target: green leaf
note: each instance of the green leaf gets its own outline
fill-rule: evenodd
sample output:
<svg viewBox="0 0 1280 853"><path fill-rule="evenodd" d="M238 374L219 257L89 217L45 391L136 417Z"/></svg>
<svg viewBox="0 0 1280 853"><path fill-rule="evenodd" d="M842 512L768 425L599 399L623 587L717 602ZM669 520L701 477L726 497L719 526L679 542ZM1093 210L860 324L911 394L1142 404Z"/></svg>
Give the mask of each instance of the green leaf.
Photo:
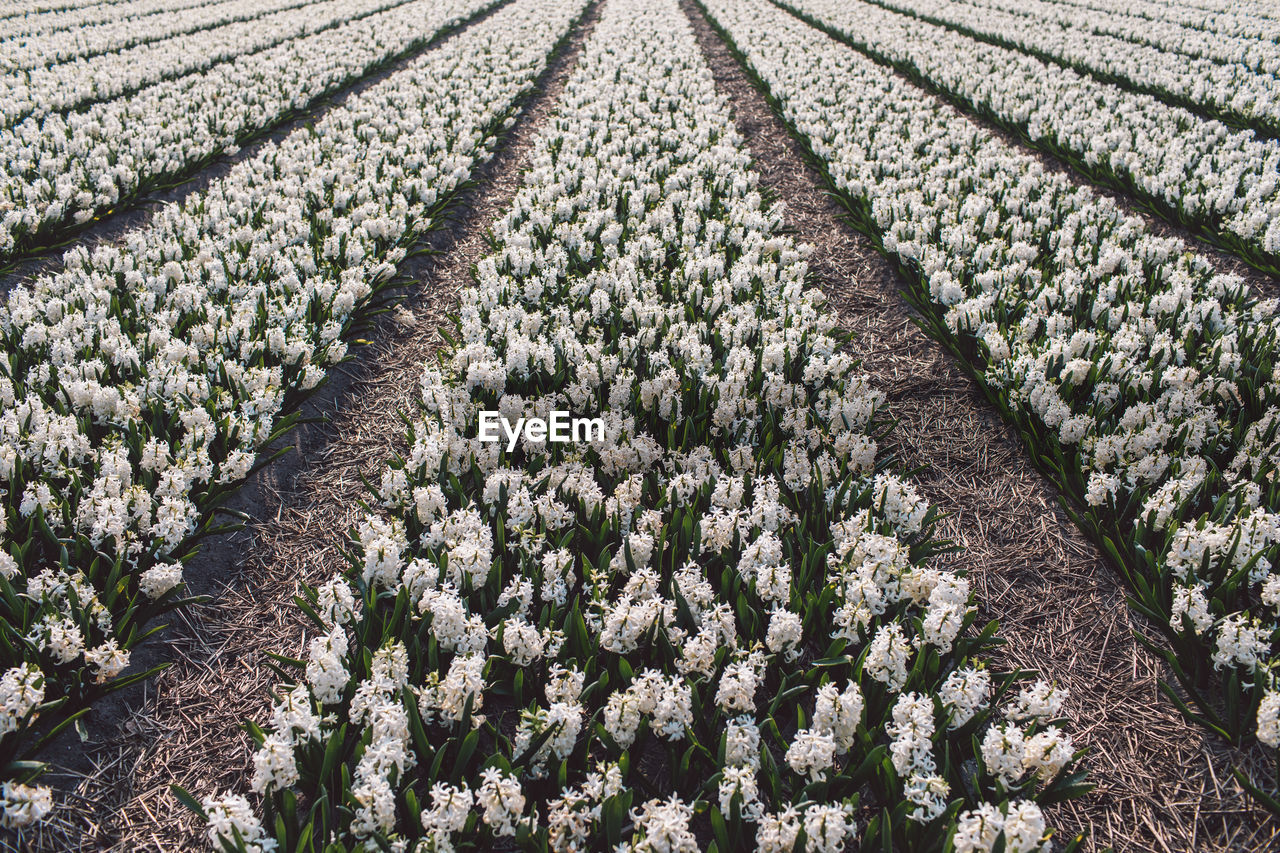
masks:
<svg viewBox="0 0 1280 853"><path fill-rule="evenodd" d="M201 804L187 791L180 785L174 783L170 785L171 793L186 807L200 817L202 821L208 822L208 816Z"/></svg>

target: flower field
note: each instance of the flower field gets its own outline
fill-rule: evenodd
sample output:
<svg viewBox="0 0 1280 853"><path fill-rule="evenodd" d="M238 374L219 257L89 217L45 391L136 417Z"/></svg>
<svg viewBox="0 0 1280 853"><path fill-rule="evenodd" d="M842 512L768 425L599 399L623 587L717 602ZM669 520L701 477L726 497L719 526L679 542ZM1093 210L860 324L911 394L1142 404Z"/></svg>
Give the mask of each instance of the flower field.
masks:
<svg viewBox="0 0 1280 853"><path fill-rule="evenodd" d="M1280 845L1280 313L1280 13L1258 0L274 0L3 0L0 10L0 426L0 847L25 850L408 851L885 851L1268 850ZM998 504L973 511L977 478L1023 508L997 543ZM1054 529L1092 569L1042 571ZM1055 599L1109 603L1059 619L1027 619ZM1003 455L980 479L958 462L995 440ZM987 425L949 444L938 436L964 419ZM326 524L290 523L303 506ZM1117 692L1105 668L1132 671ZM267 554L308 554L283 567Z"/></svg>

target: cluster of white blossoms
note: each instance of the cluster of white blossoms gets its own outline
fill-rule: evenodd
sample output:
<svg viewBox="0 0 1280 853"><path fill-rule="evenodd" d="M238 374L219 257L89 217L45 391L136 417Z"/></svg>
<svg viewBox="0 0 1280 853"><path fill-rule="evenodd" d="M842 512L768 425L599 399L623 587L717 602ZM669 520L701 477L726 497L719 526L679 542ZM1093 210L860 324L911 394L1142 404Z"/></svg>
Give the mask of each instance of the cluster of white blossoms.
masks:
<svg viewBox="0 0 1280 853"><path fill-rule="evenodd" d="M1029 742L1060 721L1028 716L1020 699L1001 717L972 626L972 600L964 578L928 565L931 509L909 483L877 468L875 446L883 399L841 347L820 293L805 288L807 251L782 234L782 208L765 204L747 153L677 0L609 0L552 115L533 143L521 189L491 229L496 245L461 298L454 344L422 370L422 403L403 458L389 464L353 549L351 570L312 594L321 624L302 683L282 694L286 715L305 688L321 731L275 721L263 731L257 762L291 791L268 784L260 826L274 827L290 797L325 805L326 844L444 850L483 831L544 833L552 850L694 850L700 846L694 819L712 810L725 835L719 849L813 850L837 852L858 843L871 817L909 797L920 807L871 832L928 845L954 831L939 802L1009 817L1008 839L1034 824L1036 796L1069 777L1032 768L1011 781L979 768L988 731L1017 731ZM479 414L542 418L555 409L603 418L606 434L574 445L526 438L513 449L479 439ZM361 709L386 648L407 649L410 678L378 718L398 722L382 734ZM349 788L317 764L330 749L351 769ZM885 746L910 738L905 765L884 755ZM913 702L911 734L897 728L903 702ZM501 809L476 793L501 782ZM374 774L361 771L371 754L392 758ZM293 764L278 760L281 737L294 743ZM1043 684L1027 690L1030 698L1062 695ZM232 841L211 825L214 843Z"/></svg>
<svg viewBox="0 0 1280 853"><path fill-rule="evenodd" d="M880 5L1026 51L1090 74L1117 80L1131 88L1171 98L1201 112L1229 119L1233 124L1265 130L1269 136L1280 132L1280 79L1263 67L1254 68L1242 62L1198 57L1129 40L1123 37L1060 25L1029 13L1019 14L965 0L878 0Z"/></svg>
<svg viewBox="0 0 1280 853"><path fill-rule="evenodd" d="M287 9L253 20L234 23L138 45L128 49L60 62L40 62L36 56L0 76L0 86L6 94L2 109L6 127L28 117L35 120L37 127L46 115L78 110L96 102L112 100L160 82L190 75L244 55L256 53L317 32L354 21L385 8L403 4L406 0L359 0L355 3L341 4L328 0L299 9Z"/></svg>
<svg viewBox="0 0 1280 853"><path fill-rule="evenodd" d="M935 25L883 9L873 3L832 0L795 0L785 4L844 36L872 56L904 68L963 103L1103 181L1126 188L1171 219L1196 228L1221 245L1257 263L1280 267L1280 141L1259 139L1250 131L1238 131L1145 94L1140 94L1046 62L1016 50L988 44Z"/></svg>
<svg viewBox="0 0 1280 853"><path fill-rule="evenodd" d="M1131 5L1125 2L1108 3L1105 8L1044 0L966 0L974 5L1021 15L1033 25L1042 25L1047 22L1066 28L1111 36L1175 53L1225 63L1238 63L1253 70L1273 75L1280 71L1280 20L1249 14L1211 16L1203 11L1198 15L1185 7L1144 2ZM1152 5L1159 11L1151 15Z"/></svg>
<svg viewBox="0 0 1280 853"><path fill-rule="evenodd" d="M1043 459L1053 460L1060 486L1079 504L1085 529L1114 543L1115 556L1152 584L1141 602L1201 653L1180 663L1205 678L1210 668L1239 672L1239 690L1272 694L1280 632L1280 531L1275 474L1280 465L1280 381L1271 364L1280 336L1275 300L1258 299L1237 276L1221 273L1180 241L1153 236L1140 221L1060 174L1047 173L1039 163L875 63L763 0L708 0L713 16L731 35L868 229L913 273L916 301L935 318L934 330L972 363ZM1266 700L1256 721L1258 736L1276 746L1276 700ZM1222 724L1246 731L1255 721L1240 719Z"/></svg>
<svg viewBox="0 0 1280 853"><path fill-rule="evenodd" d="M235 838L239 839L239 849L245 853L272 853L278 849L278 843L267 835L258 821L247 798L240 795L229 795L214 801L205 801L204 806L211 837L216 831L217 837L230 839Z"/></svg>
<svg viewBox="0 0 1280 853"><path fill-rule="evenodd" d="M0 787L0 827L18 829L32 825L44 819L53 809L52 792L45 786L32 786L14 782L4 782Z"/></svg>
<svg viewBox="0 0 1280 853"><path fill-rule="evenodd" d="M1110 19L1112 15L1118 16L1120 22L1133 23L1129 19L1151 22L1157 25L1173 24L1188 28L1229 36L1253 39L1264 39L1280 42L1280 19L1269 0L1197 0L1191 3L1166 3L1159 0L1071 0L1071 5L1104 13L1101 21L1120 25Z"/></svg>
<svg viewBox="0 0 1280 853"><path fill-rule="evenodd" d="M190 8L208 5L211 0L123 0L119 2L103 2L99 0L49 0L33 8L29 0L3 0L0 4L0 38L38 34L58 30L100 25L118 21L127 21L165 12L176 12Z"/></svg>
<svg viewBox="0 0 1280 853"><path fill-rule="evenodd" d="M30 716L44 699L43 677L38 668L31 664L25 663L8 669L0 679L0 735L13 732L29 720Z"/></svg>
<svg viewBox="0 0 1280 853"><path fill-rule="evenodd" d="M0 619L31 628L25 643L10 645L0 669L28 666L42 675L46 700L70 696L62 715L84 704L93 683L107 684L129 664L125 642L144 621L174 606L192 536L213 526L212 510L251 471L261 447L293 422L287 412L348 351L344 336L361 303L395 273L395 264L484 159L583 4L555 0L523 0L436 48L235 168L204 191L158 212L149 227L126 234L118 245L68 252L63 270L15 288L0 309L0 338L7 356L0 367L0 571L13 594L5 596ZM351 599L331 590L324 608L332 614L350 613ZM22 739L30 732L16 705L17 729L1 736Z"/></svg>
<svg viewBox="0 0 1280 853"><path fill-rule="evenodd" d="M5 32L4 21L0 21L0 44L5 49L0 58L0 71L46 66L79 58L120 51L141 44L160 41L201 30L208 30L228 24L263 18L277 12L305 5L305 0L215 0L201 5L179 10L169 7L140 19L115 20L37 33L30 32L16 33Z"/></svg>
<svg viewBox="0 0 1280 853"><path fill-rule="evenodd" d="M487 6L492 0L414 0L371 15L392 0L333 1L282 14L300 17L272 38L273 47L246 53L202 71L182 75L135 90L139 84L169 76L131 62L123 66L139 79L116 91L129 93L76 111L65 108L83 99L109 97L100 80L122 81L121 71L72 73L73 65L52 65L24 84L0 85L0 111L10 120L27 115L0 130L0 259L51 240L104 211L124 205L146 189L187 174L221 152L234 150L238 142L304 108ZM206 55L208 49L189 45L176 52L184 62ZM302 33L319 21L327 28L307 36ZM262 22L249 22L255 33L276 32L279 28L256 29ZM231 50L247 40L243 34L228 41ZM213 30L192 34L194 40L213 38ZM99 56L104 63L117 54Z"/></svg>

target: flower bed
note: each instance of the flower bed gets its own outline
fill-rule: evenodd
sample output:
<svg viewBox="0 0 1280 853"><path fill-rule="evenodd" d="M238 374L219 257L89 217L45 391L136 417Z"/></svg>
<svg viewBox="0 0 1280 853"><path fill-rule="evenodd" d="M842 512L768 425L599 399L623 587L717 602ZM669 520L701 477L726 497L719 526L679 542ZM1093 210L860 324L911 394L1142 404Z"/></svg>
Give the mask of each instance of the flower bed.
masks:
<svg viewBox="0 0 1280 853"><path fill-rule="evenodd" d="M100 0L56 0L52 2L32 4L29 0L4 0L0 5L0 37L5 38L50 32L60 29L66 29L140 18L164 12L174 12L207 5L210 0L126 0L122 2L104 2Z"/></svg>
<svg viewBox="0 0 1280 853"><path fill-rule="evenodd" d="M1035 21L1000 10L944 0L875 0L878 4L1007 47L1019 49L1036 56L1163 99L1238 127L1252 129L1266 136L1280 136L1280 79L1237 62L1222 63L1137 44L1114 36L1091 33Z"/></svg>
<svg viewBox="0 0 1280 853"><path fill-rule="evenodd" d="M1179 241L1151 236L1140 221L1004 143L935 99L764 0L707 0L708 11L739 48L786 118L821 163L857 221L898 262L912 285L912 298L938 338L948 343L1022 432L1038 463L1062 489L1077 523L1109 552L1130 583L1136 608L1166 630L1170 645L1158 647L1197 706L1185 711L1234 741L1256 736L1270 747L1280 746L1280 698L1275 685L1280 579L1271 569L1280 557L1280 519L1274 473L1280 460L1280 386L1272 367L1280 329L1275 300L1258 300L1238 278L1220 273Z"/></svg>
<svg viewBox="0 0 1280 853"><path fill-rule="evenodd" d="M1013 13L1036 25L1050 24L1100 35L1116 37L1125 41L1225 64L1240 64L1254 71L1275 75L1280 69L1280 22L1241 9L1241 14L1210 15L1202 12L1197 16L1172 4L1162 5L1155 14L1148 3L1114 3L1104 10L1048 0L968 0L975 5Z"/></svg>
<svg viewBox="0 0 1280 853"><path fill-rule="evenodd" d="M305 5L309 0L214 0L200 5L183 9L167 9L141 19L131 18L39 33L25 33L15 36L5 34L4 22L0 20L0 38L4 38L5 53L0 58L0 69L34 68L115 51L122 51L140 44L156 42L233 23L261 19L274 13Z"/></svg>
<svg viewBox="0 0 1280 853"><path fill-rule="evenodd" d="M298 599L318 629L265 730L250 726L258 745L251 787L266 797L261 815L239 794L187 801L206 816L214 845L241 850L292 849L305 837L320 846L449 850L510 844L533 849L721 850L868 849L1048 850L1043 805L1081 792L1070 736L1060 727L1061 690L991 672L983 659L996 625L978 631L968 581L933 565L933 510L876 455L884 398L858 372L818 292L805 289L806 253L781 234L781 209L767 205L729 112L675 0L609 0L552 120L536 140L525 182L507 213L494 224L495 252L478 265L476 286L463 292L454 343L422 372L422 405L411 427L407 457L391 461L352 546L351 569ZM549 420L562 410L603 419L606 436L568 445L526 435L514 445L480 437L484 415Z"/></svg>
<svg viewBox="0 0 1280 853"><path fill-rule="evenodd" d="M0 110L5 127L30 117L38 124L50 114L84 110L93 104L123 98L151 85L203 71L224 62L262 51L405 4L406 0L364 0L343 4L330 0L295 9L287 9L250 21L236 23L140 45L128 49L64 62L23 64L0 77L0 91L5 95ZM15 61L23 61L24 51L14 50Z"/></svg>
<svg viewBox="0 0 1280 853"><path fill-rule="evenodd" d="M127 205L151 189L186 177L211 161L391 61L428 43L432 38L494 4L495 0L412 0L384 11L215 66L207 71L150 86L129 96L95 105L83 112L55 113L28 119L0 131L0 260L59 241L96 216ZM369 11L394 0L361 0L354 8ZM332 7L342 16L352 11L351 4L338 3Z"/></svg>
<svg viewBox="0 0 1280 853"><path fill-rule="evenodd" d="M584 3L520 0L327 114L239 165L208 189L160 212L150 227L127 234L120 245L68 252L64 271L16 288L0 311L0 403L0 767L4 767L3 820L10 825L37 818L47 807L48 790L26 784L39 769L12 762L29 756L52 731L101 693L128 683L129 649L145 637L154 617L182 603L182 566L200 539L217 528L214 511L256 466L266 463L261 451L294 423L296 404L344 354L361 306L394 276L396 265L490 150ZM538 26L517 25L528 15L540 19Z"/></svg>
<svg viewBox="0 0 1280 853"><path fill-rule="evenodd" d="M1268 272L1280 275L1280 141L1257 139L1251 131L1237 131L1149 96L1104 83L1013 50L977 41L949 30L888 11L870 3L829 0L794 0L780 4L880 61L887 62L929 88L1009 130L1036 147L1061 158L1100 183L1134 194L1136 202L1177 224L1187 226L1210 241Z"/></svg>

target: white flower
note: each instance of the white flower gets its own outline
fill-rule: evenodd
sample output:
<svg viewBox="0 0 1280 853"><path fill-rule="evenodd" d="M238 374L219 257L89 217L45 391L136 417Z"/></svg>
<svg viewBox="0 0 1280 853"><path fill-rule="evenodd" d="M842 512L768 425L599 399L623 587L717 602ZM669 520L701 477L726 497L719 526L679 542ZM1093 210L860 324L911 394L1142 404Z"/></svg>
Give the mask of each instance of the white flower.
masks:
<svg viewBox="0 0 1280 853"><path fill-rule="evenodd" d="M428 674L426 685L418 691L419 706L425 718L429 720L437 716L450 721L461 721L470 701L472 712L478 712L483 704L483 698L485 657L479 654L467 654L454 657L443 680L434 672Z"/></svg>
<svg viewBox="0 0 1280 853"><path fill-rule="evenodd" d="M1214 619L1209 610L1209 605L1202 585L1191 587L1176 586L1173 592L1173 599L1169 624L1176 630L1182 630L1184 614L1189 617L1196 635L1202 635L1212 626Z"/></svg>
<svg viewBox="0 0 1280 853"><path fill-rule="evenodd" d="M719 806L723 815L730 815L734 796L740 797L740 811L746 820L755 820L760 813L759 792L755 769L751 766L729 765L724 768L722 777L718 787Z"/></svg>
<svg viewBox="0 0 1280 853"><path fill-rule="evenodd" d="M783 654L786 660L793 661L799 657L798 647L803 638L802 631L802 623L799 615L787 609L777 608L771 614L767 630L766 645L770 651Z"/></svg>
<svg viewBox="0 0 1280 853"><path fill-rule="evenodd" d="M725 734L725 766L741 766L757 768L760 762L761 735L758 726L747 716L739 716L728 721Z"/></svg>
<svg viewBox="0 0 1280 853"><path fill-rule="evenodd" d="M0 549L0 576L7 580L11 581L15 578L19 571L19 567L17 561L6 551ZM4 518L0 516L0 534L4 533Z"/></svg>
<svg viewBox="0 0 1280 853"><path fill-rule="evenodd" d="M141 590L148 598L157 599L181 583L183 579L183 572L181 564L177 563L156 564L143 572L139 579L139 586Z"/></svg>
<svg viewBox="0 0 1280 853"><path fill-rule="evenodd" d="M908 672L907 667L911 653L911 646L897 623L889 623L880 627L870 645L865 664L865 671L874 679L884 684L891 690L896 691L906 683Z"/></svg>
<svg viewBox="0 0 1280 853"><path fill-rule="evenodd" d="M1006 723L1001 725L993 725L987 730L981 746L982 758L988 772L1000 778L1009 786L1015 783L1024 775L1024 760L1026 753L1026 740L1024 731L1014 723Z"/></svg>
<svg viewBox="0 0 1280 853"><path fill-rule="evenodd" d="M935 819L945 811L950 790L948 783L942 777L935 775L926 775L913 773L904 780L903 792L904 798L916 806L908 814L909 819L917 822L926 823Z"/></svg>
<svg viewBox="0 0 1280 853"><path fill-rule="evenodd" d="M807 840L806 849L812 849L820 853L842 853L848 842L856 840L856 822L854 818L854 809L847 805L813 803L805 808L803 824Z"/></svg>
<svg viewBox="0 0 1280 853"><path fill-rule="evenodd" d="M485 824L489 826L497 836L514 836L516 832L516 824L521 820L526 803L526 799L519 782L516 778L505 774L497 768L489 767L481 771L482 784L476 793L476 802L483 810L481 817Z"/></svg>
<svg viewBox="0 0 1280 853"><path fill-rule="evenodd" d="M849 681L843 691L839 691L833 683L824 684L817 692L813 717L813 729L830 732L840 754L844 754L852 747L857 727L862 723L864 701L861 691L856 683Z"/></svg>
<svg viewBox="0 0 1280 853"><path fill-rule="evenodd" d="M989 803L983 803L976 809L962 812L957 819L953 841L957 853L990 853L1003 835L1005 850L1020 853L1048 853L1053 844L1046 839L1046 827L1042 812L1035 803L1018 799L1007 804L1004 812Z"/></svg>
<svg viewBox="0 0 1280 853"><path fill-rule="evenodd" d="M1047 853L1053 845L1046 838L1046 824L1041 810L1033 801L1019 800L1009 805L1004 822L1005 848L1008 853Z"/></svg>
<svg viewBox="0 0 1280 853"><path fill-rule="evenodd" d="M43 820L53 809L52 791L46 786L32 786L6 781L0 789L0 825L9 828L20 828L33 825Z"/></svg>
<svg viewBox="0 0 1280 853"><path fill-rule="evenodd" d="M667 801L653 799L630 811L630 815L635 827L633 838L629 848L638 853L696 853L701 849L689 825L694 809L673 794Z"/></svg>
<svg viewBox="0 0 1280 853"><path fill-rule="evenodd" d="M1257 665L1270 651L1272 629L1244 613L1237 613L1226 617L1219 626L1215 650L1211 656L1216 670L1228 665L1242 666L1251 669Z"/></svg>
<svg viewBox="0 0 1280 853"><path fill-rule="evenodd" d="M340 626L335 626L329 634L314 638L309 645L309 658L306 669L306 677L317 701L323 705L335 704L341 700L343 692L350 679L350 675L343 660L348 650L347 636Z"/></svg>
<svg viewBox="0 0 1280 853"><path fill-rule="evenodd" d="M1049 781L1059 773L1072 759L1073 749L1071 738L1056 727L1052 726L1025 740L1025 749L1023 761L1024 768L1035 772L1045 781Z"/></svg>
<svg viewBox="0 0 1280 853"><path fill-rule="evenodd" d="M993 849L1003 830L1004 814L994 805L984 802L977 809L964 811L957 818L955 831L952 840L957 853L989 853Z"/></svg>
<svg viewBox="0 0 1280 853"><path fill-rule="evenodd" d="M43 673L33 664L27 663L8 669L0 679L0 736L17 730L21 721L43 701L45 693Z"/></svg>
<svg viewBox="0 0 1280 853"><path fill-rule="evenodd" d="M268 853L277 849L277 841L267 835L244 796L229 793L220 797L212 796L204 799L201 804L208 816L207 833L209 842L217 849L222 849L223 845L235 846L235 839L237 835L249 853Z"/></svg>
<svg viewBox="0 0 1280 853"><path fill-rule="evenodd" d="M939 695L943 702L954 709L950 728L957 728L969 722L978 711L986 707L991 689L991 680L989 670L970 667L951 672L943 683Z"/></svg>
<svg viewBox="0 0 1280 853"><path fill-rule="evenodd" d="M85 663L96 669L95 680L100 683L108 681L119 675L129 664L131 655L129 651L119 649L116 639L111 638L99 646L84 651Z"/></svg>
<svg viewBox="0 0 1280 853"><path fill-rule="evenodd" d="M891 737L890 752L893 764L899 775L906 777L910 775L932 775L936 768L932 752L932 739L936 729L933 702L928 697L912 692L900 696L892 709L892 719L885 727L885 732Z"/></svg>
<svg viewBox="0 0 1280 853"><path fill-rule="evenodd" d="M530 759L530 773L536 777L545 773L545 763L553 757L558 760L566 759L575 747L583 722L583 707L577 703L554 702L547 709L539 708L535 712L522 711L513 746L515 756L522 755L530 749L534 739L548 729L554 730L550 737L542 743Z"/></svg>
<svg viewBox="0 0 1280 853"><path fill-rule="evenodd" d="M836 753L836 745L831 732L803 729L797 732L785 755L786 760L794 772L815 781L821 778L824 772L833 767Z"/></svg>
<svg viewBox="0 0 1280 853"><path fill-rule="evenodd" d="M790 853L795 847L803 826L800 813L790 804L781 813L765 813L760 818L755 839L757 850L761 853Z"/></svg>
<svg viewBox="0 0 1280 853"><path fill-rule="evenodd" d="M431 789L431 806L420 813L420 821L430 838L437 846L446 849L452 849L450 841L452 835L463 830L473 807L475 796L465 785L458 787L442 782L436 782Z"/></svg>
<svg viewBox="0 0 1280 853"><path fill-rule="evenodd" d="M688 684L675 676L654 684L652 719L652 728L657 735L669 741L683 740L687 727L693 724L692 699L692 692Z"/></svg>
<svg viewBox="0 0 1280 853"><path fill-rule="evenodd" d="M252 789L259 794L290 787L297 782L299 775L294 756L292 741L287 736L273 734L268 736L253 757L254 772L251 782Z"/></svg>
<svg viewBox="0 0 1280 853"><path fill-rule="evenodd" d="M1267 690L1261 699L1256 717L1256 734L1260 742L1273 749L1280 748L1280 691L1272 690Z"/></svg>
<svg viewBox="0 0 1280 853"><path fill-rule="evenodd" d="M69 618L57 619L50 615L46 615L33 631L29 639L39 644L41 649L49 652L62 664L70 663L84 652L84 641L80 627Z"/></svg>
<svg viewBox="0 0 1280 853"><path fill-rule="evenodd" d="M1065 689L1038 679L1036 682L1020 691L1014 703L1005 710L1006 719L1018 721L1030 720L1041 723L1046 723L1061 716L1063 707L1070 694Z"/></svg>
<svg viewBox="0 0 1280 853"><path fill-rule="evenodd" d="M349 583L340 576L335 576L316 589L317 597L316 606L317 612L325 622L331 625L345 625L351 621L355 613L355 595Z"/></svg>

